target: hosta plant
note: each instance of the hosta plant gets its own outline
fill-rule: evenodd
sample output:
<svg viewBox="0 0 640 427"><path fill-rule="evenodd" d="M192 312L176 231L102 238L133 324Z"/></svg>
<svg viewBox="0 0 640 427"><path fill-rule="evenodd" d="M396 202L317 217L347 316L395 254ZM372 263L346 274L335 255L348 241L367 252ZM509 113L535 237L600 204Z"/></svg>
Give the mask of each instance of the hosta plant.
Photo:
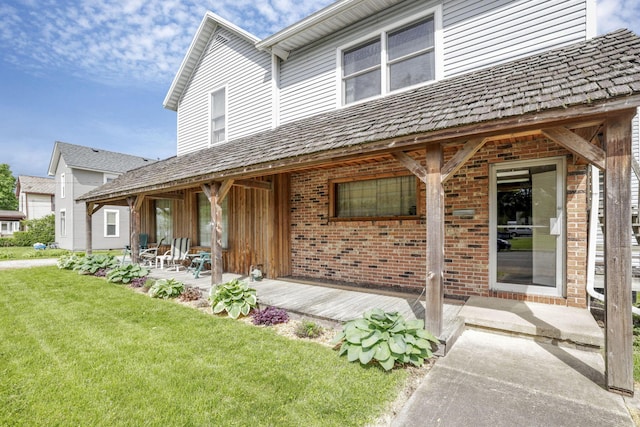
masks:
<svg viewBox="0 0 640 427"><path fill-rule="evenodd" d="M262 325L269 326L277 324L284 323L288 322L289 317L285 309L278 308L269 306L262 310L257 310L252 313L252 323L256 325Z"/></svg>
<svg viewBox="0 0 640 427"><path fill-rule="evenodd" d="M346 354L349 362L359 361L363 366L375 361L385 370L391 370L396 364L405 364L410 363L416 366L421 366L425 359L432 357L432 346L438 342L437 338L424 329L424 321L420 319L407 321L397 312L385 312L378 308L364 313L363 317L346 322L342 330L334 339L333 344L341 343L339 354L341 356Z"/></svg>
<svg viewBox="0 0 640 427"><path fill-rule="evenodd" d="M111 270L107 274L107 281L115 283L121 283L126 284L132 281L133 279L147 276L149 274L149 270L145 268L138 264L127 264L122 266L119 266Z"/></svg>
<svg viewBox="0 0 640 427"><path fill-rule="evenodd" d="M81 258L79 262L75 265L74 270L78 271L79 274L88 274L92 275L101 270L108 270L113 268L119 265L119 262L114 256L110 255L96 254L98 255L87 255Z"/></svg>
<svg viewBox="0 0 640 427"><path fill-rule="evenodd" d="M184 284L174 279L159 279L151 286L148 292L149 296L153 298L163 298L165 299L178 297L184 290Z"/></svg>
<svg viewBox="0 0 640 427"><path fill-rule="evenodd" d="M235 279L230 281L216 286L213 290L210 299L213 310L213 313L217 314L226 311L230 317L235 319L242 315L246 316L253 308L257 307L256 289L250 288L245 282Z"/></svg>
<svg viewBox="0 0 640 427"><path fill-rule="evenodd" d="M75 254L71 254L69 255L64 255L57 259L57 265L60 270L61 269L73 270L77 266L79 265L84 258L84 256L80 256Z"/></svg>

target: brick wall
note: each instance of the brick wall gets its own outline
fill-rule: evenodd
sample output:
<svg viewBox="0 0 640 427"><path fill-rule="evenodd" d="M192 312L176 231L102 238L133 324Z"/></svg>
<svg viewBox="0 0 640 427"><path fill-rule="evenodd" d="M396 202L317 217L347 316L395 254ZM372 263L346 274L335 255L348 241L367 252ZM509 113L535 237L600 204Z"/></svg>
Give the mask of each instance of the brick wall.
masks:
<svg viewBox="0 0 640 427"><path fill-rule="evenodd" d="M517 142L503 141L489 142L453 177L445 185L445 293L449 295L466 296L475 295L527 300L582 307L586 305L587 203L587 183L586 166L573 164L573 157L561 147L544 139L530 139ZM394 160L379 163L354 166L346 166L295 174L291 178L291 216L292 272L293 276L370 286L385 287L420 292L424 286L426 245L424 215L424 185L420 182L418 194L418 213L422 216L415 220L371 221L329 221L329 192L328 183L330 179L407 171ZM491 164L515 160L529 160L568 155L566 189L567 240L566 245L567 272L567 298L537 296L491 291L489 285L489 168ZM471 219L452 216L454 209L475 209L475 216ZM445 163L459 148L459 144L445 147Z"/></svg>

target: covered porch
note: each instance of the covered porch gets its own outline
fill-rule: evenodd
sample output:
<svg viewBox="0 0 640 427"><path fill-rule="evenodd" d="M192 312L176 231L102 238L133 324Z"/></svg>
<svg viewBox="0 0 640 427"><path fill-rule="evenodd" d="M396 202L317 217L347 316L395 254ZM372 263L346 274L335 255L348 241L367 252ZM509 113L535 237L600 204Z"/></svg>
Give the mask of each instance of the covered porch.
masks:
<svg viewBox="0 0 640 427"><path fill-rule="evenodd" d="M131 243L136 261L139 233L154 229L151 221L152 200L168 200L182 206L173 220L180 237L190 237L201 246L192 214L197 192L202 194L210 207L211 286L223 282L225 271L246 276L249 265L264 264L269 281L304 274L312 278L336 271L357 281L368 267L371 278L420 286L425 292L424 314L426 328L440 337L445 329L445 276L451 289L472 278L477 282L476 295L521 299L530 295L491 290L489 262L495 242L490 240L489 167L519 155L530 159L560 158L568 164L566 202L576 194L584 199L584 187L571 187L570 177L586 178L587 165L603 171L605 195L606 344L607 388L622 393L633 394L631 302L630 193L632 119L640 102L637 68L638 37L624 31L574 46L442 81L425 87L308 118L201 151L172 158L130 172L80 198L87 206L87 230L91 229L91 213L109 204L128 204L132 216ZM412 225L401 247L385 231L371 230L370 235L385 241L361 247L389 253L399 269L410 263L412 268L391 273L380 273L379 265L363 265L362 261L343 262L338 256L355 252L352 245L322 259L307 248L344 241L373 220L358 218L325 239L323 232L333 225L331 189L333 171L337 168L355 168L360 173L381 167L387 175L412 174L418 183L417 206L410 215L377 220L376 227ZM550 302L558 304L584 295L586 223L586 202L571 207L580 215L552 218L559 224L566 224L567 268L560 280L571 283L578 295L558 294ZM453 220L457 192L471 188L477 190L466 196L479 214L465 233L448 235L447 230L460 226ZM238 227L227 235L230 244L224 247L224 203ZM594 76L599 83L574 84L576 75ZM312 239L292 229L317 228ZM321 174L322 186L308 179L312 174ZM309 184L316 193L297 191ZM474 209L455 209L472 217ZM515 300L505 306L517 313ZM459 262L459 270L450 266L452 258ZM490 146L492 158L481 151ZM86 247L91 248L90 231ZM469 275L464 268L476 268ZM284 282L274 290L289 286Z"/></svg>

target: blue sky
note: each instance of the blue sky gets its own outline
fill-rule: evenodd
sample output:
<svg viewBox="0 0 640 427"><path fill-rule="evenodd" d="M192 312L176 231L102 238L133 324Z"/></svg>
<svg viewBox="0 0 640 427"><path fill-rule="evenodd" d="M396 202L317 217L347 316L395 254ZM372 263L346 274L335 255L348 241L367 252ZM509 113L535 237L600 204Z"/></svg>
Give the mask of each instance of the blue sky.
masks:
<svg viewBox="0 0 640 427"><path fill-rule="evenodd" d="M164 158L174 155L176 150L176 113L162 108L162 101L206 10L211 10L262 39L329 4L332 0L222 0L210 1L171 0L10 0L0 3L0 163L8 163L14 175L46 176L53 145L56 140L153 158ZM640 3L636 0L598 0L598 34L625 27L640 35Z"/></svg>

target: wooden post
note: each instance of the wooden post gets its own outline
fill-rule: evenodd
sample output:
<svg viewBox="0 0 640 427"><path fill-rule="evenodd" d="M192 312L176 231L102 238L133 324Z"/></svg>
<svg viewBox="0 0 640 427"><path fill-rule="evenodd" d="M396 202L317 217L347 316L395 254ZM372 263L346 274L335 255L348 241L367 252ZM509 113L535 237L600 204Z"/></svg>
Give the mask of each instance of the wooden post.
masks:
<svg viewBox="0 0 640 427"><path fill-rule="evenodd" d="M137 263L139 260L139 230L140 216L139 209L136 202L138 198L134 197L128 197L127 201L130 211L130 219L129 223L130 235L131 261L133 263Z"/></svg>
<svg viewBox="0 0 640 427"><path fill-rule="evenodd" d="M441 336L443 323L443 308L444 298L443 279L444 257L444 193L441 181L441 171L443 160L442 147L438 144L428 146L426 152L426 240L427 244L426 263L426 293L425 328L437 337Z"/></svg>
<svg viewBox="0 0 640 427"><path fill-rule="evenodd" d="M631 250L631 187L630 183L631 163L631 123L632 115L627 114L608 119L605 128L606 161L604 190L605 228L605 364L606 385L609 390L626 395L633 395L634 386L633 375L633 351Z"/></svg>
<svg viewBox="0 0 640 427"><path fill-rule="evenodd" d="M92 215L94 211L94 203L86 203L86 254L91 256L92 252Z"/></svg>
<svg viewBox="0 0 640 427"><path fill-rule="evenodd" d="M218 284L222 283L223 268L222 261L222 246L221 242L222 234L222 211L220 194L221 184L217 182L207 185L203 185L202 187L211 205L211 283L212 287ZM227 188L225 192L229 190Z"/></svg>

